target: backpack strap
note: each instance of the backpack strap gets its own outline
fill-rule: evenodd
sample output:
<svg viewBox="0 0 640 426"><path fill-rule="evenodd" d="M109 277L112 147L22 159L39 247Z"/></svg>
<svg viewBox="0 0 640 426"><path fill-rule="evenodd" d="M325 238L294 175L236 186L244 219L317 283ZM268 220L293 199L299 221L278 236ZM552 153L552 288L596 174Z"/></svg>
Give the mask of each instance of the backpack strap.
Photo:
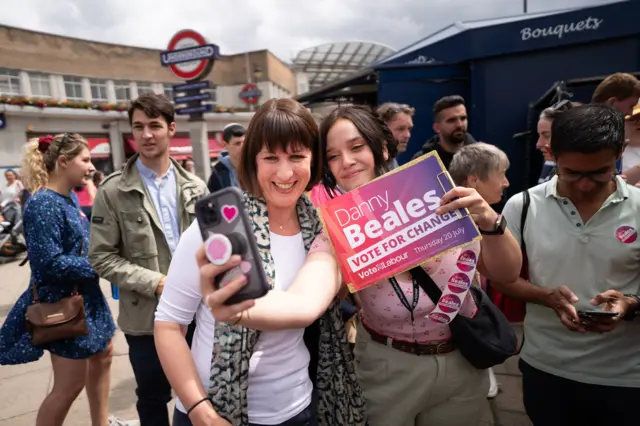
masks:
<svg viewBox="0 0 640 426"><path fill-rule="evenodd" d="M529 208L531 200L528 190L524 190L522 193L523 197L523 206L521 214L520 229L521 250L523 261L523 269L528 267L528 262L526 246L524 235L524 231ZM520 354L525 342L524 327L523 329L523 338L519 348L516 353L518 355ZM522 276L522 270L521 273ZM527 274L528 277L528 271Z"/></svg>

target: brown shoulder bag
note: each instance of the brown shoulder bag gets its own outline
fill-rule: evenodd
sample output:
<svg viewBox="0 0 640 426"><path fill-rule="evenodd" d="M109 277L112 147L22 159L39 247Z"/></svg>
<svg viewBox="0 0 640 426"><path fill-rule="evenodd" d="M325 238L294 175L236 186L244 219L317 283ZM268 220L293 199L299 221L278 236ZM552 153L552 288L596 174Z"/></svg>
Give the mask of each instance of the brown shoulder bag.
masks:
<svg viewBox="0 0 640 426"><path fill-rule="evenodd" d="M78 293L78 287L76 284L71 296L63 298L57 302L50 303L40 302L35 284L33 282L32 286L33 298L33 302L27 309L26 315L27 327L32 336L32 345L37 346L56 341L76 338L88 334L83 296ZM81 245L80 254L81 256L83 244Z"/></svg>

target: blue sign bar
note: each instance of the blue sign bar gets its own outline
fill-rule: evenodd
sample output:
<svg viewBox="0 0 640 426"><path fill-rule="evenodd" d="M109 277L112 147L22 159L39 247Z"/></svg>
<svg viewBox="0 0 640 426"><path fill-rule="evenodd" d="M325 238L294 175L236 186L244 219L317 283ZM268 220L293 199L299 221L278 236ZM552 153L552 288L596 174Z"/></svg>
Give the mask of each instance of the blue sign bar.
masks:
<svg viewBox="0 0 640 426"><path fill-rule="evenodd" d="M219 46L212 44L196 46L177 50L161 52L161 65L166 66L188 62L204 60L216 59L220 57Z"/></svg>
<svg viewBox="0 0 640 426"><path fill-rule="evenodd" d="M6 126L6 120L5 115L4 113L0 113L0 129L5 128Z"/></svg>
<svg viewBox="0 0 640 426"><path fill-rule="evenodd" d="M259 97L263 94L262 93L260 89L254 88L256 89L250 89L239 93L239 97L243 99L251 98L255 97Z"/></svg>
<svg viewBox="0 0 640 426"><path fill-rule="evenodd" d="M182 108L175 110L176 114L181 115L193 114L198 113L211 112L213 109L213 105L209 104L199 106Z"/></svg>
<svg viewBox="0 0 640 426"><path fill-rule="evenodd" d="M174 93L195 90L207 89L210 88L210 81L206 80L205 81L201 81L199 82L176 85L172 87Z"/></svg>
<svg viewBox="0 0 640 426"><path fill-rule="evenodd" d="M210 93L203 93L199 94L187 96L174 97L174 100L175 104L179 104L192 102L201 101L211 100L211 98L212 98Z"/></svg>

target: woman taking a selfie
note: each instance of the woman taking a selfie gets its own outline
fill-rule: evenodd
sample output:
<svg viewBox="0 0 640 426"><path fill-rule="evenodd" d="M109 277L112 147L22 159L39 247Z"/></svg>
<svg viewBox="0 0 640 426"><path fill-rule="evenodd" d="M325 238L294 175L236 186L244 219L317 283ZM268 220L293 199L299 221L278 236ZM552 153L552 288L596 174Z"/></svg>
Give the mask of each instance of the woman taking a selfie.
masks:
<svg viewBox="0 0 640 426"><path fill-rule="evenodd" d="M451 332L448 325L435 322L425 317L434 309L434 303L420 287L417 276L407 272L379 282L359 292L362 303L362 320L356 338L355 354L357 375L365 397L369 425L468 426L481 419L489 384L486 370L477 370L459 353L451 342ZM305 263L291 288L285 292L271 292L263 298L233 306L222 305L224 301L243 284L241 280L215 291L210 278L223 269L208 263L201 248L198 255L206 301L218 321L231 321L261 329L274 329L305 325L334 298L338 290L333 279L337 264L327 239L322 233L315 241ZM321 138L325 156L326 171L324 182L330 192L338 187L350 192L386 172L386 146L392 136L383 123L365 108L351 106L335 109L321 125ZM487 276L513 279L518 276L522 259L516 242L507 229L503 234L487 236L480 242L447 253L422 265L424 270L440 288L445 287L452 274L463 271L459 266L462 252L471 253L477 260L477 269ZM466 207L481 230L492 230L499 217L473 188L455 188L443 197L441 206L436 212L440 214ZM470 318L477 311L473 298L467 295L459 313ZM470 280L475 272L475 267L464 269Z"/></svg>
<svg viewBox="0 0 640 426"><path fill-rule="evenodd" d="M324 425L364 425L364 408L338 306L330 296L324 299L322 310L313 313L313 320L299 326L281 327L279 331L255 332L250 321L215 322L202 299L199 268L195 256L203 241L197 221L182 235L170 267L156 315L155 332L156 347L165 372L179 399L173 425ZM262 263L272 293L283 293L289 288L304 263L312 243L322 228L314 209L303 193L321 180L322 164L317 125L306 108L289 98L267 101L255 114L248 128L240 161L239 178L242 186L247 192L244 207L251 221ZM197 323L191 353L181 331L192 319L195 312ZM322 273L336 290L340 285L336 266ZM247 309L253 302L240 303L240 309ZM319 318L318 322L305 331L305 327Z"/></svg>
<svg viewBox="0 0 640 426"><path fill-rule="evenodd" d="M38 410L36 426L62 426L71 405L86 386L92 426L125 425L116 419L108 417L108 399L112 353L111 340L115 332L115 326L108 306L99 285L99 277L90 264L87 255L89 240L89 224L80 209L77 198L73 192L74 187L87 184L94 170L87 143L79 134L65 134L43 138L28 145L23 170L27 189L33 193L26 205L24 215L24 230L31 272L30 286L20 297L8 316L0 332L0 364L21 364L39 360L46 349L50 354L54 380L53 387ZM26 328L27 307L34 304L34 291L43 305L58 302L70 297L76 290L84 299L87 334L76 338L69 338L35 346L32 342L32 335Z"/></svg>

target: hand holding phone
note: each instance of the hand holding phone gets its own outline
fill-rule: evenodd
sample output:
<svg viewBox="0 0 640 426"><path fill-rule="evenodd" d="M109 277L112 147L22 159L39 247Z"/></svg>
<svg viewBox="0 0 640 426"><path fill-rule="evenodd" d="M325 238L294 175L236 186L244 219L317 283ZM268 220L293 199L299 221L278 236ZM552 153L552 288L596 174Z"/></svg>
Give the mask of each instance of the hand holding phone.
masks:
<svg viewBox="0 0 640 426"><path fill-rule="evenodd" d="M206 246L204 243L198 250L196 254L196 259L200 270L201 290L205 304L210 310L216 321L223 322L236 323L239 319L244 311L252 307L256 303L252 298L235 304L229 304L229 300L235 295L247 284L247 278L243 275L239 276L231 280L223 287L218 289L213 284L216 277L224 274L225 272L238 266L242 261L241 256L233 255L224 265L216 265L211 263L206 253Z"/></svg>
<svg viewBox="0 0 640 426"><path fill-rule="evenodd" d="M209 272L216 271L212 277L214 286L219 290L224 288L231 283L246 280L246 284L238 287L235 293L224 299L224 305L233 305L248 300L259 298L267 294L269 287L260 257L256 241L252 229L252 223L245 212L242 192L236 188L226 188L207 196L198 201L195 208L197 218L204 244L202 248L203 254L210 264L219 268L208 269Z"/></svg>
<svg viewBox="0 0 640 426"><path fill-rule="evenodd" d="M585 320L589 325L587 330L602 333L611 331L615 329L629 309L629 303L626 297L620 292L616 290L608 290L595 296L591 301L591 305L596 306L603 305L603 310L599 313L597 317L593 316Z"/></svg>

